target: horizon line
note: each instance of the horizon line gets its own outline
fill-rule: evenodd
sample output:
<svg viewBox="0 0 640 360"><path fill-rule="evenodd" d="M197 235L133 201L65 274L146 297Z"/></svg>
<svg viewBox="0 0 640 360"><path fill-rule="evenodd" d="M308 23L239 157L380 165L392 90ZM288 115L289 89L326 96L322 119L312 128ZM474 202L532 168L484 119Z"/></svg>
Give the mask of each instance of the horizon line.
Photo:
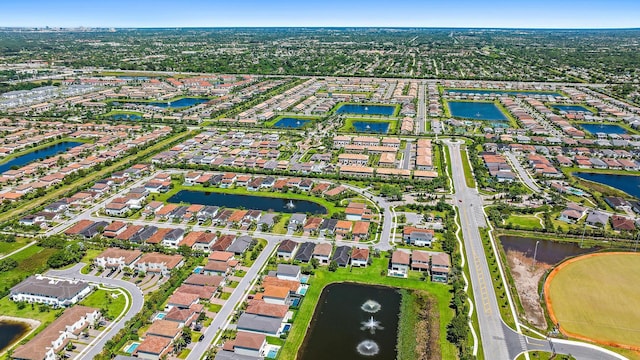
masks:
<svg viewBox="0 0 640 360"><path fill-rule="evenodd" d="M636 27L569 27L565 28L559 27L500 27L470 26L466 27L460 26L427 26L423 27L417 26L381 26L377 25L367 26L307 26L287 25L277 26L273 25L253 26L138 26L109 26L105 25L99 26L75 25L71 26L47 25L35 25L33 26L0 26L0 29L77 29L81 28L90 29L114 29L118 30L145 29L179 30L184 29L413 29L420 30L453 29L476 30L640 30L640 26Z"/></svg>

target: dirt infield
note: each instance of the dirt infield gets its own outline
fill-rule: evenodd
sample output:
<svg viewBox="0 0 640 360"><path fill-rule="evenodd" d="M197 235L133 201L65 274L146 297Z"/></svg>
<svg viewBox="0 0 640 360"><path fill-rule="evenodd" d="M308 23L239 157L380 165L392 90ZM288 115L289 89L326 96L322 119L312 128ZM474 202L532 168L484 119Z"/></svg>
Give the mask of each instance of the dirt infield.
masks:
<svg viewBox="0 0 640 360"><path fill-rule="evenodd" d="M566 336L603 345L612 346L636 351L640 351L640 312L640 299L637 281L640 277L640 253L613 252L592 254L576 257L564 262L552 270L544 283L544 295L549 315L554 324L559 324L559 330ZM556 310L552 299L555 295ZM567 270L559 276L560 270ZM551 285L557 279L555 286Z"/></svg>

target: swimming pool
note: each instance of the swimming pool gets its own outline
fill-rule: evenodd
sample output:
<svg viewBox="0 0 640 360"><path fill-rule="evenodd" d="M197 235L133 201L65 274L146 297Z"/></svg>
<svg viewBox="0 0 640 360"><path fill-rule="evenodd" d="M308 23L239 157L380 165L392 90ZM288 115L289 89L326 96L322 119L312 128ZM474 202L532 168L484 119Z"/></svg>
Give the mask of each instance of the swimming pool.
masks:
<svg viewBox="0 0 640 360"><path fill-rule="evenodd" d="M154 320L160 320L165 319L163 318L167 315L164 313L159 313L155 316Z"/></svg>
<svg viewBox="0 0 640 360"><path fill-rule="evenodd" d="M291 324L285 324L283 328L283 332L288 332L290 330L291 326Z"/></svg>
<svg viewBox="0 0 640 360"><path fill-rule="evenodd" d="M277 355L278 351L279 350L274 349L270 349L266 357L268 358L275 359Z"/></svg>
<svg viewBox="0 0 640 360"><path fill-rule="evenodd" d="M294 298L291 306L296 307L299 305L300 299L298 298Z"/></svg>
<svg viewBox="0 0 640 360"><path fill-rule="evenodd" d="M307 290L307 287L302 287L298 290L298 294L303 295L305 295Z"/></svg>
<svg viewBox="0 0 640 360"><path fill-rule="evenodd" d="M199 266L195 268L193 272L196 274L201 274L203 270L203 267L201 266Z"/></svg>
<svg viewBox="0 0 640 360"><path fill-rule="evenodd" d="M140 343L135 342L130 345L129 345L125 351L125 352L129 354L133 354L140 344Z"/></svg>
<svg viewBox="0 0 640 360"><path fill-rule="evenodd" d="M307 284L309 279L309 277L307 276L302 276L300 282L303 284Z"/></svg>

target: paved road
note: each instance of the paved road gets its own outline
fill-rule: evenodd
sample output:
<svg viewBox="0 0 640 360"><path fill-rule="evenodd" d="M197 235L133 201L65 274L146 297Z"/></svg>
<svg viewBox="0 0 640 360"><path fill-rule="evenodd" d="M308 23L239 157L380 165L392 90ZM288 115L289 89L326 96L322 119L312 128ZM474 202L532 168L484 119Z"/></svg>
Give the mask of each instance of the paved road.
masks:
<svg viewBox="0 0 640 360"><path fill-rule="evenodd" d="M519 175L521 181L533 191L536 193L541 193L542 189L538 186L521 164L514 154L510 152L505 152L506 157L508 158L512 165Z"/></svg>
<svg viewBox="0 0 640 360"><path fill-rule="evenodd" d="M244 300L245 295L249 290L263 266L268 260L271 254L278 244L278 241L268 241L268 243L254 263L252 267L247 272L229 298L222 307L220 311L215 317L211 324L204 333L204 339L196 344L187 357L188 360L199 360L207 350L213 341L219 329L226 327L228 318L233 312L237 304Z"/></svg>
<svg viewBox="0 0 640 360"><path fill-rule="evenodd" d="M86 265L84 263L80 263L71 268L63 270L51 270L46 273L47 276L77 279L109 286L123 288L131 295L132 302L128 312L118 321L111 324L111 328L105 333L101 334L97 341L87 348L87 351L82 355L81 359L93 359L101 352L104 347L105 343L115 336L118 332L124 328L126 322L134 317L143 308L144 298L142 291L134 284L127 281L81 274L80 270Z"/></svg>
<svg viewBox="0 0 640 360"><path fill-rule="evenodd" d="M410 167L412 159L412 151L413 147L412 142L408 140L406 144L405 150L403 152L402 168L406 170L411 168Z"/></svg>
<svg viewBox="0 0 640 360"><path fill-rule="evenodd" d="M426 112L425 89L425 84L421 83L418 88L418 104L415 128L415 134L418 135L424 133L426 128Z"/></svg>
<svg viewBox="0 0 640 360"><path fill-rule="evenodd" d="M579 360L625 359L624 357L593 345L572 341L554 339L544 340L535 339L522 335L509 327L502 321L499 310L499 305L494 291L487 261L480 236L479 227L486 227L486 220L482 208L482 200L476 189L467 187L462 166L460 143L445 141L445 144L449 147L452 165L452 175L456 191L453 197L459 210L461 224L473 293L474 301L479 323L485 359L515 359L519 353L529 350L540 350L565 354L570 354Z"/></svg>

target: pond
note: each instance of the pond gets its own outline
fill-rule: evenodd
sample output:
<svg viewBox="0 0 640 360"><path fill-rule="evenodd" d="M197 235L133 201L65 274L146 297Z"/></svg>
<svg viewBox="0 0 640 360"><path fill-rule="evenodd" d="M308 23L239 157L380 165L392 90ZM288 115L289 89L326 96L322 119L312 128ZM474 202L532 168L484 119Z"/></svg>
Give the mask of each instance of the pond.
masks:
<svg viewBox="0 0 640 360"><path fill-rule="evenodd" d="M589 124L583 123L578 125L582 128L592 134L602 133L609 134L627 134L627 130L622 127L618 125L612 124Z"/></svg>
<svg viewBox="0 0 640 360"><path fill-rule="evenodd" d="M531 91L516 91L500 90L478 89L445 89L443 92L453 94L488 94L509 95L514 96L518 95L533 96L547 96L562 97L563 95L559 93L555 92Z"/></svg>
<svg viewBox="0 0 640 360"><path fill-rule="evenodd" d="M184 203L216 206L228 208L239 208L264 211L273 211L285 213L300 213L327 214L327 209L323 206L315 202L304 200L293 200L281 198L267 197L255 195L246 195L232 194L186 190L181 190L167 200L170 203Z"/></svg>
<svg viewBox="0 0 640 360"><path fill-rule="evenodd" d="M636 198L640 198L640 176L593 173L579 172L572 175L582 179L607 185L622 191Z"/></svg>
<svg viewBox="0 0 640 360"><path fill-rule="evenodd" d="M195 98L187 97L183 98L170 102L142 102L136 103L142 105L149 105L164 108L172 108L170 109L178 108L182 108L189 107L207 102L209 101L209 99Z"/></svg>
<svg viewBox="0 0 640 360"><path fill-rule="evenodd" d="M336 112L338 114L348 113L349 114L374 115L379 115L390 116L394 114L396 107L391 105L360 104L344 104L337 109Z"/></svg>
<svg viewBox="0 0 640 360"><path fill-rule="evenodd" d="M385 134L388 133L390 125L388 122L378 121L352 121L352 125L355 131L358 132Z"/></svg>
<svg viewBox="0 0 640 360"><path fill-rule="evenodd" d="M544 240L532 238L502 235L499 238L505 252L514 251L522 253L529 258L533 258L536 244L536 240L540 242L536 254L536 262L543 263L550 265L554 265L562 261L566 258L597 251L600 248L580 248L579 243L569 242L557 242L549 240Z"/></svg>
<svg viewBox="0 0 640 360"><path fill-rule="evenodd" d="M0 173L3 173L9 170L14 166L21 167L30 163L44 159L67 151L72 148L82 145L84 143L78 142L73 142L62 142L34 151L30 152L5 162L0 165Z"/></svg>
<svg viewBox="0 0 640 360"><path fill-rule="evenodd" d="M458 118L477 120L496 121L507 121L508 119L502 111L492 102L474 102L452 101L447 102L452 116Z"/></svg>
<svg viewBox="0 0 640 360"><path fill-rule="evenodd" d="M29 327L27 324L19 322L1 320L0 323L0 353L4 351L4 349L11 345L29 331Z"/></svg>
<svg viewBox="0 0 640 360"><path fill-rule="evenodd" d="M120 120L133 121L140 120L143 118L139 115L135 114L115 114L111 116L111 119L116 120Z"/></svg>
<svg viewBox="0 0 640 360"><path fill-rule="evenodd" d="M285 117L275 122L273 126L276 128L292 128L294 129L301 128L307 125L311 120L307 119L301 119L297 118Z"/></svg>
<svg viewBox="0 0 640 360"><path fill-rule="evenodd" d="M552 108L554 108L560 111L566 112L569 113L580 113L593 114L593 112L587 108L583 106L579 105L552 105Z"/></svg>
<svg viewBox="0 0 640 360"><path fill-rule="evenodd" d="M401 295L397 290L388 287L364 285L345 283L327 285L323 290L299 354L298 359L303 360L345 360L360 359L395 360L397 355L396 349L398 321L400 308Z"/></svg>

